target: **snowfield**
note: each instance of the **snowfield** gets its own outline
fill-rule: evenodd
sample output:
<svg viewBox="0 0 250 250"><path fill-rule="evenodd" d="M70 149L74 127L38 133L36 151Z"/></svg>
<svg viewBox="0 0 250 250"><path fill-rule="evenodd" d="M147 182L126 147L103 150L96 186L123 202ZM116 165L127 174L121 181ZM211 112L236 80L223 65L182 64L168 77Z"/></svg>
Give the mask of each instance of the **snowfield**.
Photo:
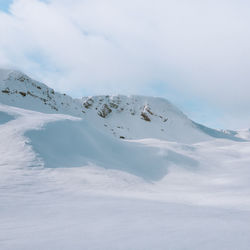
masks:
<svg viewBox="0 0 250 250"><path fill-rule="evenodd" d="M199 249L250 249L250 144L247 130L229 133L210 129L191 121L171 104L161 99L140 97L95 97L78 100L55 93L55 99L48 97L47 86L33 83L35 94L18 72L13 75L19 79L14 81L12 72L2 71L0 75L0 224L0 250L54 249L75 249L106 250ZM68 103L67 108L60 107L61 102Z"/></svg>

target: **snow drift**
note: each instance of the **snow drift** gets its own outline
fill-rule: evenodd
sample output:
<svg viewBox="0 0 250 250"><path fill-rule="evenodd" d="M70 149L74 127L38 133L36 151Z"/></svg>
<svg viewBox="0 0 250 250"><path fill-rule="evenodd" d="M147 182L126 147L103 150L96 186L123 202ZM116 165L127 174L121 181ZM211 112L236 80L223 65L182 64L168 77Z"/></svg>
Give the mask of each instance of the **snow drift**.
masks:
<svg viewBox="0 0 250 250"><path fill-rule="evenodd" d="M160 98L137 96L98 96L75 99L57 92L43 84L32 79L20 72L0 70L0 245L0 249L74 249L109 250L141 249L145 250L158 249L236 249L243 250L248 249L250 242L250 187L249 183L250 171L250 153L249 130L235 131L220 131L208 128L192 121L166 100Z"/></svg>

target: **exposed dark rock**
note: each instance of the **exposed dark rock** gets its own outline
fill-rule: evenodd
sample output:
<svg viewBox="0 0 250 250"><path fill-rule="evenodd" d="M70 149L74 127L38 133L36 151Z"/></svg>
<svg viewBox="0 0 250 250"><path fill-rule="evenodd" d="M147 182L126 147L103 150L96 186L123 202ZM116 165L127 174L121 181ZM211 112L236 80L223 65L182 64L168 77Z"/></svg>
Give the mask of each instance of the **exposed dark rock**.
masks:
<svg viewBox="0 0 250 250"><path fill-rule="evenodd" d="M20 90L19 94L21 94L24 98L26 95L26 93L25 92L21 92Z"/></svg>
<svg viewBox="0 0 250 250"><path fill-rule="evenodd" d="M149 107L146 107L145 109L149 114L154 115L152 111L151 111Z"/></svg>
<svg viewBox="0 0 250 250"><path fill-rule="evenodd" d="M145 112L142 112L141 114L141 118L146 121L150 122L151 120Z"/></svg>
<svg viewBox="0 0 250 250"><path fill-rule="evenodd" d="M113 108L117 109L118 107L118 105L116 103L112 102L110 104L111 109L112 108Z"/></svg>
<svg viewBox="0 0 250 250"><path fill-rule="evenodd" d="M84 107L88 109L93 105L94 101L92 98L90 98L86 100L83 104Z"/></svg>
<svg viewBox="0 0 250 250"><path fill-rule="evenodd" d="M3 93L9 94L10 92L9 88L4 89L6 90L2 90L2 94Z"/></svg>
<svg viewBox="0 0 250 250"><path fill-rule="evenodd" d="M103 118L108 117L106 116L112 112L112 108L111 110L107 104L104 104L100 110L98 111L98 115L102 117Z"/></svg>
<svg viewBox="0 0 250 250"><path fill-rule="evenodd" d="M16 79L22 82L26 81L24 80L29 80L29 78L24 76L25 75L22 75L18 78Z"/></svg>

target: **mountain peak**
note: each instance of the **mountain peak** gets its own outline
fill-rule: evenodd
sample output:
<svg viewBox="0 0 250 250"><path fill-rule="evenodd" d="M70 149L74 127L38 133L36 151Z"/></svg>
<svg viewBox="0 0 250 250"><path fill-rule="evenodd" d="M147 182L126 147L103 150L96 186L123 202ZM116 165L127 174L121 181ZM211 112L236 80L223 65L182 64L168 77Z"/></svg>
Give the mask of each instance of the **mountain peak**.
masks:
<svg viewBox="0 0 250 250"><path fill-rule="evenodd" d="M59 93L50 88L46 85L31 78L25 74L19 71L7 70L0 70L0 102L9 105L46 113L58 113L81 117L99 129L118 138L125 139L134 139L155 138L165 140L176 141L186 143L208 140L212 137L240 140L234 136L217 130L214 130L193 122L176 107L164 98L134 95L129 96L121 95L103 95L88 97L84 97L80 99L74 99L68 95Z"/></svg>

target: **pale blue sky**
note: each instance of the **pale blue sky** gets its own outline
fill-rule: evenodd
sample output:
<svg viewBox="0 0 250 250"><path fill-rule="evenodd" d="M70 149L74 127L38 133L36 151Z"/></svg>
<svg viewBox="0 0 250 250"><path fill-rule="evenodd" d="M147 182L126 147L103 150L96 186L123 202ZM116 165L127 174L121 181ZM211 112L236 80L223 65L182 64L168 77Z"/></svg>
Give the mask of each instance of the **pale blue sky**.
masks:
<svg viewBox="0 0 250 250"><path fill-rule="evenodd" d="M12 0L0 0L0 10L7 12L10 4L14 1Z"/></svg>
<svg viewBox="0 0 250 250"><path fill-rule="evenodd" d="M2 35L0 41L0 67L16 68L62 92L66 92L76 97L84 95L107 94L134 94L149 95L165 97L178 106L183 112L196 121L212 127L233 129L250 127L250 115L249 111L250 103L250 17L248 11L250 7L250 2L243 0L217 0L201 1L191 0L187 1L181 0L129 0L125 1L109 0L52 0L48 1L30 0L15 0L9 13L8 6L13 2L9 0L0 0L0 31Z"/></svg>

